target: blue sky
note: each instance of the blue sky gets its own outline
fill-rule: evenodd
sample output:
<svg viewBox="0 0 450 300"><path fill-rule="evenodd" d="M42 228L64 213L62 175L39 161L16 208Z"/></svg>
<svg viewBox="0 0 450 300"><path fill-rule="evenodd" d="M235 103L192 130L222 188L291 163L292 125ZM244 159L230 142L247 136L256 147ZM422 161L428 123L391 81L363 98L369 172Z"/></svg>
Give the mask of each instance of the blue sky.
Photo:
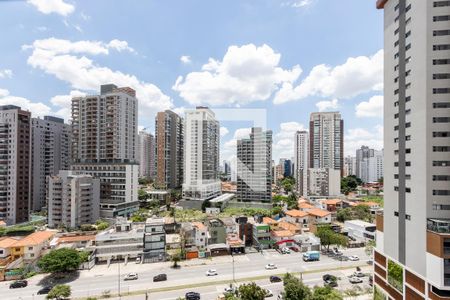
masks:
<svg viewBox="0 0 450 300"><path fill-rule="evenodd" d="M136 89L140 102L139 124L154 132L154 116L157 111L170 108L182 114L184 109L200 104L214 108L245 109L262 109L266 111L267 127L274 132L274 159L293 156L293 135L296 130L307 127L310 112L322 110L340 110L345 121L345 153L350 154L363 144L382 149L382 91L383 57L382 12L375 9L375 0L252 0L203 1L197 0L129 0L125 1L107 0L80 1L68 0L30 0L26 1L0 1L0 24L2 32L0 51L0 104L17 104L39 116L52 114L67 118L70 114L70 100L73 95L97 93L99 84L114 82L120 85L129 85ZM221 158L228 159L235 154L235 139L246 135L253 116L249 111L249 121L222 121Z"/></svg>

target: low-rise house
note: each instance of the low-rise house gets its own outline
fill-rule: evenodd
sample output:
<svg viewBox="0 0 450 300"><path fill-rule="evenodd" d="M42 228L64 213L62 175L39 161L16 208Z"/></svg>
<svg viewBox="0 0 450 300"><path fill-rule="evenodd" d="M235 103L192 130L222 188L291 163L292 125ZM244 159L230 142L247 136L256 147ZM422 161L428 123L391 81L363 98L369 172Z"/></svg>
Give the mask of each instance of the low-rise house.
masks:
<svg viewBox="0 0 450 300"><path fill-rule="evenodd" d="M290 210L285 213L286 215L285 220L290 223L301 224L301 226L306 227L308 226L309 215L307 212L299 210L293 209L294 210Z"/></svg>
<svg viewBox="0 0 450 300"><path fill-rule="evenodd" d="M333 213L337 212L338 209L342 208L342 200L338 199L320 199L319 201L318 199L319 208L320 208L329 212Z"/></svg>
<svg viewBox="0 0 450 300"><path fill-rule="evenodd" d="M316 251L320 250L320 239L313 234L311 233L305 233L301 235L296 235L294 238L297 244L300 245L300 248L302 252L311 251Z"/></svg>
<svg viewBox="0 0 450 300"><path fill-rule="evenodd" d="M283 230L288 230L294 233L295 234L301 234L302 232L302 225L298 224L296 224L284 221L281 221L277 223L277 228Z"/></svg>
<svg viewBox="0 0 450 300"><path fill-rule="evenodd" d="M238 233L238 225L232 217L222 217L224 218L220 218L220 219L223 223L225 227L225 231L227 235L230 234Z"/></svg>
<svg viewBox="0 0 450 300"><path fill-rule="evenodd" d="M117 231L114 229L110 229L97 234L93 242L93 246L96 251L96 260L99 262L110 262L111 260L118 259L123 260L134 259L141 256L143 252L144 228L140 226L131 229L127 231Z"/></svg>
<svg viewBox="0 0 450 300"><path fill-rule="evenodd" d="M181 226L181 224L176 222L174 217L164 217L164 227L166 234L170 234L179 233Z"/></svg>
<svg viewBox="0 0 450 300"><path fill-rule="evenodd" d="M327 211L317 208L313 208L315 209L309 209L307 212L309 216L309 222L314 223L331 223L331 213Z"/></svg>
<svg viewBox="0 0 450 300"><path fill-rule="evenodd" d="M181 248L181 238L180 234L166 234L166 250L177 250Z"/></svg>
<svg viewBox="0 0 450 300"><path fill-rule="evenodd" d="M364 242L368 240L373 240L375 239L376 229L376 225L371 223L366 222L361 220L349 220L344 222L344 231L348 232L348 237L355 241L362 242Z"/></svg>
<svg viewBox="0 0 450 300"><path fill-rule="evenodd" d="M89 248L93 247L93 244L95 240L96 235L94 234L87 234L89 235L81 234L67 234L69 235L55 236L50 243L50 247L53 248L60 248L64 247L65 248L82 249Z"/></svg>
<svg viewBox="0 0 450 300"><path fill-rule="evenodd" d="M253 218L249 218L246 216L242 216L240 217L236 217L236 222L238 225L238 231L239 237L244 243L246 247L248 247L252 246L253 242L253 225L254 221Z"/></svg>
<svg viewBox="0 0 450 300"><path fill-rule="evenodd" d="M5 237L1 239L0 240L0 260L3 260L8 258L11 254L11 247L20 239L9 237Z"/></svg>
<svg viewBox="0 0 450 300"><path fill-rule="evenodd" d="M273 243L272 239L271 238L270 226L266 224L262 223L255 223L257 224L253 224L253 228L252 232L253 234L253 246L259 250L266 249L270 248Z"/></svg>
<svg viewBox="0 0 450 300"><path fill-rule="evenodd" d="M151 262L164 261L166 258L166 235L164 227L165 223L163 218L150 218L146 220L144 234L144 245L143 262Z"/></svg>
<svg viewBox="0 0 450 300"><path fill-rule="evenodd" d="M236 254L244 254L245 252L245 245L243 241L239 238L238 234L234 233L232 234L228 234L226 240L226 245L229 247L231 255Z"/></svg>
<svg viewBox="0 0 450 300"><path fill-rule="evenodd" d="M14 260L23 257L24 261L35 261L44 254L44 252L50 248L50 242L56 233L56 231L45 230L47 231L38 231L31 234L11 245L11 254Z"/></svg>
<svg viewBox="0 0 450 300"><path fill-rule="evenodd" d="M202 257L206 257L207 244L208 240L208 231L205 225L200 222L193 222L191 223L187 222L182 224L180 234L182 238L182 243L185 242L182 246L185 250L187 259Z"/></svg>
<svg viewBox="0 0 450 300"><path fill-rule="evenodd" d="M308 202L302 201L304 202L300 202L299 200L298 206L299 210L304 211L308 211L306 210L315 208L315 206Z"/></svg>
<svg viewBox="0 0 450 300"><path fill-rule="evenodd" d="M147 190L146 192L148 196L148 199L145 201L158 201L160 205L166 205L170 203L170 194L168 191L164 190Z"/></svg>
<svg viewBox="0 0 450 300"><path fill-rule="evenodd" d="M272 226L276 227L278 223L279 222L269 217L263 217L262 222L272 227Z"/></svg>
<svg viewBox="0 0 450 300"><path fill-rule="evenodd" d="M225 244L226 240L226 230L225 225L222 220L218 219L210 219L209 221L208 219L206 226L208 229L209 236L208 245L217 244Z"/></svg>
<svg viewBox="0 0 450 300"><path fill-rule="evenodd" d="M292 231L288 230L273 230L271 233L271 237L274 242L279 242L287 240L292 240L295 234Z"/></svg>

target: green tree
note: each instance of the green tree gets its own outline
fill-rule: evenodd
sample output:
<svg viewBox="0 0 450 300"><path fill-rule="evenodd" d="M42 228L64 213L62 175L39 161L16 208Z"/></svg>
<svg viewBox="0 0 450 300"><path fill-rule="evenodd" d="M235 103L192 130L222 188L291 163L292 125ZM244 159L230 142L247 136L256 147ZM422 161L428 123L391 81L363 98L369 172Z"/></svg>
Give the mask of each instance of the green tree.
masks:
<svg viewBox="0 0 450 300"><path fill-rule="evenodd" d="M313 290L310 300L343 300L343 296L336 290L328 286L324 287L315 286Z"/></svg>
<svg viewBox="0 0 450 300"><path fill-rule="evenodd" d="M138 200L140 201L144 201L148 199L150 197L144 189L139 189L138 192Z"/></svg>
<svg viewBox="0 0 450 300"><path fill-rule="evenodd" d="M272 208L272 215L278 215L282 213L282 208L280 206L276 206Z"/></svg>
<svg viewBox="0 0 450 300"><path fill-rule="evenodd" d="M351 208L345 208L337 211L337 213L336 217L338 221L343 223L348 220L350 220L354 217L353 216Z"/></svg>
<svg viewBox="0 0 450 300"><path fill-rule="evenodd" d="M182 261L181 260L181 256L180 253L175 253L177 254L172 255L171 260L173 263L172 268L177 268L179 267L178 262Z"/></svg>
<svg viewBox="0 0 450 300"><path fill-rule="evenodd" d="M365 220L363 221L371 222L373 221L373 217L371 213L370 208L368 205L360 204L352 208L353 209L354 219Z"/></svg>
<svg viewBox="0 0 450 300"><path fill-rule="evenodd" d="M49 273L61 273L75 271L79 266L82 261L82 258L78 250L66 248L62 248L60 249L52 250L47 254L42 257L38 262L38 267L43 271Z"/></svg>
<svg viewBox="0 0 450 300"><path fill-rule="evenodd" d="M95 231L96 229L95 227L90 224L83 224L80 226L80 230L83 231Z"/></svg>
<svg viewBox="0 0 450 300"><path fill-rule="evenodd" d="M57 299L57 300L69 298L71 294L71 289L69 285L61 284L62 285L57 285L52 288L48 294L46 298L49 299Z"/></svg>
<svg viewBox="0 0 450 300"><path fill-rule="evenodd" d="M291 193L287 198L287 202L288 209L297 209L298 207L298 198L295 192L291 192Z"/></svg>
<svg viewBox="0 0 450 300"><path fill-rule="evenodd" d="M88 262L90 254L89 252L85 251L81 251L78 253L80 258L80 263Z"/></svg>
<svg viewBox="0 0 450 300"><path fill-rule="evenodd" d="M371 257L373 254L373 250L375 246L375 241L373 240L369 240L366 244L365 248L365 252L367 256Z"/></svg>
<svg viewBox="0 0 450 300"><path fill-rule="evenodd" d="M403 290L403 268L398 264L391 260L389 260L388 263L388 282L400 291L402 292Z"/></svg>
<svg viewBox="0 0 450 300"><path fill-rule="evenodd" d="M311 291L309 287L304 284L297 278L293 275L287 272L284 276L283 280L284 290L282 293L283 295L283 299L288 300L310 299L311 295Z"/></svg>
<svg viewBox="0 0 450 300"><path fill-rule="evenodd" d="M356 190L359 185L362 185L362 180L354 175L350 175L346 177L343 177L341 180L341 192L347 195L351 192Z"/></svg>
<svg viewBox="0 0 450 300"><path fill-rule="evenodd" d="M108 223L104 221L99 220L96 222L97 230L104 230L108 228L109 227L109 223Z"/></svg>
<svg viewBox="0 0 450 300"><path fill-rule="evenodd" d="M252 282L253 283L245 284L239 286L238 291L239 299L242 300L264 300L266 294L265 290L258 286L256 283Z"/></svg>
<svg viewBox="0 0 450 300"><path fill-rule="evenodd" d="M329 226L319 226L317 232L317 237L319 237L321 241L321 245L327 247L327 250L329 250L330 245L346 246L348 241L346 237L333 231Z"/></svg>
<svg viewBox="0 0 450 300"><path fill-rule="evenodd" d="M210 208L211 206L211 201L208 199L207 199L203 201L201 208L204 213L206 210L206 208Z"/></svg>

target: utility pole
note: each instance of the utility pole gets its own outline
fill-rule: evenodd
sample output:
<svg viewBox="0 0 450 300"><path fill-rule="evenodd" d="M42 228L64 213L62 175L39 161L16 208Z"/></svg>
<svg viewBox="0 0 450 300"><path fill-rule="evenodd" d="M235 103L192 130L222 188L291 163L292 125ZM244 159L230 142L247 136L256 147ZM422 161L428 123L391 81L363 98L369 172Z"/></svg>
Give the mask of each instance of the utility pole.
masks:
<svg viewBox="0 0 450 300"><path fill-rule="evenodd" d="M120 261L118 258L118 293L119 299L121 299L120 284L120 278L121 280L120 273Z"/></svg>

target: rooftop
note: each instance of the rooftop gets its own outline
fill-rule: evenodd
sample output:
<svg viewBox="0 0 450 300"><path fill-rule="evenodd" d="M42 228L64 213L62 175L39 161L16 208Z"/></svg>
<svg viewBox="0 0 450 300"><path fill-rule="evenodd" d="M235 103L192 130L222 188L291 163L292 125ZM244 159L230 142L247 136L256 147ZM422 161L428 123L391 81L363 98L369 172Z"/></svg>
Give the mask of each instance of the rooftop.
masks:
<svg viewBox="0 0 450 300"><path fill-rule="evenodd" d="M8 248L10 247L18 241L18 239L9 237L5 237L0 240L0 248Z"/></svg>
<svg viewBox="0 0 450 300"><path fill-rule="evenodd" d="M269 217L263 217L263 223L270 225L275 224L279 223L275 220Z"/></svg>
<svg viewBox="0 0 450 300"><path fill-rule="evenodd" d="M18 241L14 245L14 247L31 246L40 244L53 237L56 233L56 231L50 231L46 230L48 231L38 231L33 233Z"/></svg>
<svg viewBox="0 0 450 300"><path fill-rule="evenodd" d="M344 225L347 224L352 224L358 226L365 227L372 226L376 226L375 224L367 222L360 220L347 220L349 221L345 221Z"/></svg>
<svg viewBox="0 0 450 300"><path fill-rule="evenodd" d="M284 221L282 221L278 223L278 227L279 227L285 230L289 230L294 232L302 230L301 229L301 228L298 224L294 224Z"/></svg>
<svg viewBox="0 0 450 300"><path fill-rule="evenodd" d="M200 230L206 230L206 226L203 223L199 222L194 222L190 223L193 224L191 225L199 229Z"/></svg>
<svg viewBox="0 0 450 300"><path fill-rule="evenodd" d="M272 235L276 237L290 237L294 235L294 233L289 230L279 230L275 231L272 231Z"/></svg>
<svg viewBox="0 0 450 300"><path fill-rule="evenodd" d="M306 212L294 209L292 210L290 210L286 212L286 215L293 217L299 218L308 216L308 213Z"/></svg>
<svg viewBox="0 0 450 300"><path fill-rule="evenodd" d="M85 241L90 241L95 240L95 235L78 235L76 236L71 236L59 237L57 243L61 244L62 243L69 243Z"/></svg>
<svg viewBox="0 0 450 300"><path fill-rule="evenodd" d="M336 205L341 203L343 201L339 199L325 199L323 200L318 200L322 203L328 205Z"/></svg>
<svg viewBox="0 0 450 300"><path fill-rule="evenodd" d="M299 209L311 209L315 207L309 203L305 202L299 202L298 205Z"/></svg>
<svg viewBox="0 0 450 300"><path fill-rule="evenodd" d="M330 215L330 212L317 208L313 208L313 209L308 210L308 214L314 216L320 217L324 217Z"/></svg>
<svg viewBox="0 0 450 300"><path fill-rule="evenodd" d="M164 218L148 218L146 221L146 225L164 225L165 223L165 222Z"/></svg>

